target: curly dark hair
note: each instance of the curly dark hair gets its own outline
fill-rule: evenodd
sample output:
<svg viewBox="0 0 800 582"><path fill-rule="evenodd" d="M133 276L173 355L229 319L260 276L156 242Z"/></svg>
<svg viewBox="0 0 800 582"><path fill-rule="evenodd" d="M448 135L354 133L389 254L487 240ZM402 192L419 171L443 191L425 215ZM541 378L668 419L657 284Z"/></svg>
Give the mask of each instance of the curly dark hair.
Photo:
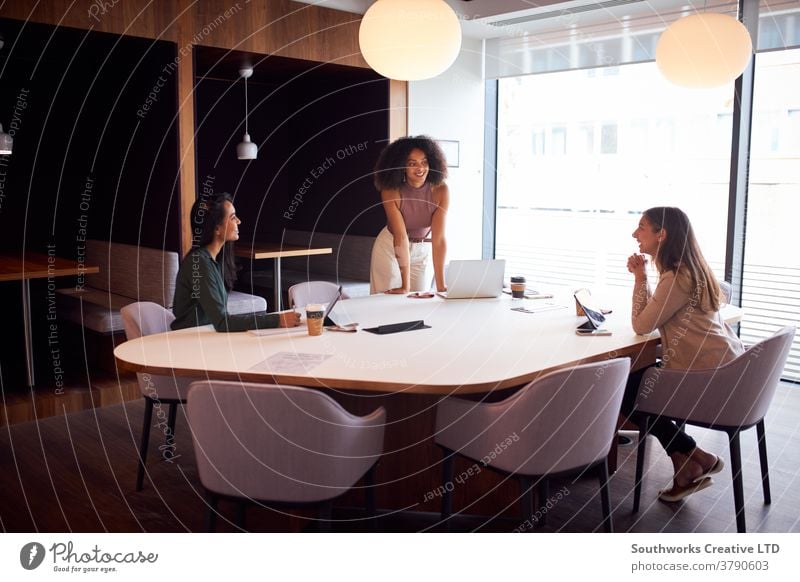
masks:
<svg viewBox="0 0 800 582"><path fill-rule="evenodd" d="M192 249L208 246L214 239L214 230L221 225L225 217L225 202L234 203L231 195L227 193L220 193L212 196L202 195L196 200L191 209ZM233 242L225 243L217 260L223 267L223 274L226 286L229 291L233 288L238 276L234 253Z"/></svg>
<svg viewBox="0 0 800 582"><path fill-rule="evenodd" d="M381 153L375 166L374 185L378 191L386 190L399 189L405 180L407 159L412 150L417 149L424 151L428 161L429 169L426 181L436 186L444 182L447 177L447 165L445 155L434 139L424 135L399 138L386 146Z"/></svg>

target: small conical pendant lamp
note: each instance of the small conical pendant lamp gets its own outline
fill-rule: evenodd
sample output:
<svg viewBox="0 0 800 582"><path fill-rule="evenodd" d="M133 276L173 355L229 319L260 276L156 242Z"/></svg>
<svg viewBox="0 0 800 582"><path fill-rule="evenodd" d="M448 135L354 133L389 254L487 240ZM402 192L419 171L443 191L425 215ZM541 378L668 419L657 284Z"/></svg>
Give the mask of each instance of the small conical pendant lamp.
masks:
<svg viewBox="0 0 800 582"><path fill-rule="evenodd" d="M7 155L12 154L13 146L13 138L7 133L3 132L2 125L0 125L0 155Z"/></svg>
<svg viewBox="0 0 800 582"><path fill-rule="evenodd" d="M244 78L245 86L245 133L243 137L243 141L237 145L237 158L241 160L249 160L256 159L258 150L257 145L250 140L250 136L248 130L248 105L247 80L253 73L253 69L248 67L239 70L240 77Z"/></svg>

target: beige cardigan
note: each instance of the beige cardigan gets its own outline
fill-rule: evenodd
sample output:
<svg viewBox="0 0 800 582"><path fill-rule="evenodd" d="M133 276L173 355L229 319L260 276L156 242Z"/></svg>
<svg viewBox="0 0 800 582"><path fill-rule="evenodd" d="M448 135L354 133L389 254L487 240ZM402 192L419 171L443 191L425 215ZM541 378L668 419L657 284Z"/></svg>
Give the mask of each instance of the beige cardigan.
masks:
<svg viewBox="0 0 800 582"><path fill-rule="evenodd" d="M674 369L702 369L715 368L732 360L744 351L744 347L729 325L724 322L719 311L712 311L707 305L704 309L691 289L691 281L686 271L680 271L678 276L673 272L662 273L654 293L646 281L638 282L634 285L632 308L632 327L637 334L647 334L658 328L662 343L662 359L664 367Z"/></svg>

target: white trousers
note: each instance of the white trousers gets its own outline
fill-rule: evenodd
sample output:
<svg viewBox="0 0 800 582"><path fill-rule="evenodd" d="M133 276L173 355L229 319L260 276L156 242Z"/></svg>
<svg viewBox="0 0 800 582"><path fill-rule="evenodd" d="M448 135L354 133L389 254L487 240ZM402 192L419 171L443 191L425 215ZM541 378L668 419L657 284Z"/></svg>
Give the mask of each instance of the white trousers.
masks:
<svg viewBox="0 0 800 582"><path fill-rule="evenodd" d="M382 293L390 289L398 288L403 284L399 265L394 248L394 238L386 226L376 238L371 254L370 289L371 294ZM409 243L410 265L410 291L429 291L432 285L433 271L431 256L431 242Z"/></svg>

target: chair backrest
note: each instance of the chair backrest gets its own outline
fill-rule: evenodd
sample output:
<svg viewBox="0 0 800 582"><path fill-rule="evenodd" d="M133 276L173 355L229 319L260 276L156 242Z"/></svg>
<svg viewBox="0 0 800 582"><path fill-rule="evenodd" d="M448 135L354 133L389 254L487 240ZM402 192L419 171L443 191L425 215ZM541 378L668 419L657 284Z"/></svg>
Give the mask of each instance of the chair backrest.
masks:
<svg viewBox="0 0 800 582"><path fill-rule="evenodd" d="M136 302L123 307L120 311L127 340L131 340L150 335L170 331L170 325L175 318L171 311L154 302ZM153 399L162 400L185 400L188 387L195 378L166 376L137 373L137 377L140 390L143 396Z"/></svg>
<svg viewBox="0 0 800 582"><path fill-rule="evenodd" d="M353 486L377 460L382 453L386 410L379 408L365 417L352 416L329 396L311 389L278 385L204 381L193 383L189 391L186 412L192 432L200 479L205 488L217 494L276 502L317 502L334 498Z"/></svg>
<svg viewBox="0 0 800 582"><path fill-rule="evenodd" d="M156 303L147 301L149 302L136 302L123 307L120 311L127 340L135 339L140 337L170 331L170 324L174 321L175 317L171 311Z"/></svg>
<svg viewBox="0 0 800 582"><path fill-rule="evenodd" d="M510 397L498 403L484 404L470 402L450 411L443 401L437 410L437 442L449 440L444 433L450 430L460 431L453 442L466 442L459 452L477 461L488 457L490 466L512 473L540 475L564 471L588 465L607 456L612 442L630 365L629 357L581 365L548 374L532 382ZM470 422L471 410L463 408L470 405L475 409L474 422Z"/></svg>
<svg viewBox="0 0 800 582"><path fill-rule="evenodd" d="M339 286L331 282L323 281L307 281L291 286L288 290L289 306L301 309L310 303L328 303L333 300L338 290Z"/></svg>
<svg viewBox="0 0 800 582"><path fill-rule="evenodd" d="M720 281L719 283L722 294L722 298L725 303L730 303L732 295L732 286L730 282L726 281Z"/></svg>
<svg viewBox="0 0 800 582"><path fill-rule="evenodd" d="M752 346L736 359L716 369L691 371L662 369L652 369L643 377L636 407L646 412L660 412L673 417L710 425L747 427L755 424L764 418L773 397L784 368L797 328L788 325L772 336ZM658 387L663 381L668 389Z"/></svg>

